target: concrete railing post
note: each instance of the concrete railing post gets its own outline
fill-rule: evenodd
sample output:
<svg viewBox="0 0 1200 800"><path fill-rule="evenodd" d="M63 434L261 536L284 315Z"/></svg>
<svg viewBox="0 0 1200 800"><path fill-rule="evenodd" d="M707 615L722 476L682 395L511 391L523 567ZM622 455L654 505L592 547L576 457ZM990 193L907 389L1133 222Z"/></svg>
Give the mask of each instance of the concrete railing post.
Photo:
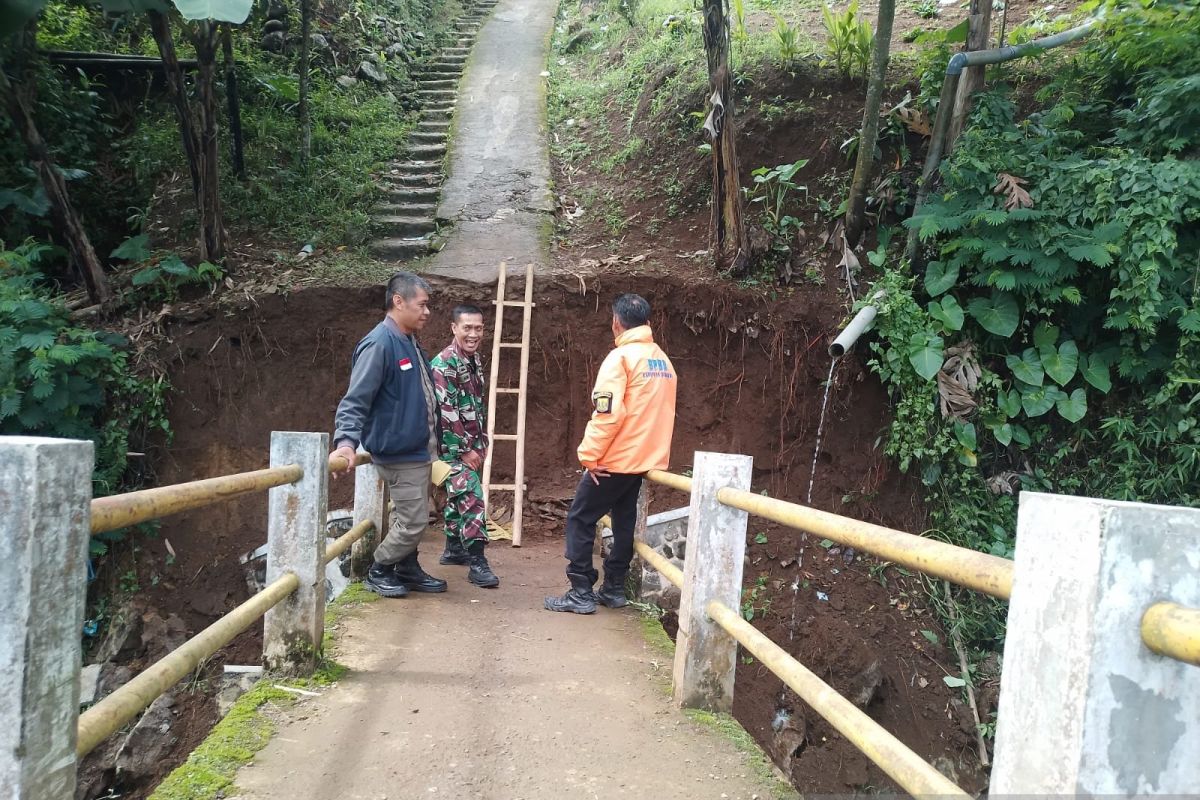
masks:
<svg viewBox="0 0 1200 800"><path fill-rule="evenodd" d="M15 436L0 438L0 538L4 551L0 563L0 795L25 800L57 800L74 797L76 786L76 733L79 704L80 642L85 610L93 453L92 442Z"/></svg>
<svg viewBox="0 0 1200 800"><path fill-rule="evenodd" d="M325 569L323 561L325 548L329 474L328 469L329 435L322 433L288 432L272 432L270 459L271 467L296 463L303 469L303 477L295 483L273 488L269 491L268 545L266 580L268 584L288 572L296 573L300 583L296 592L266 613L264 626L264 662L268 670L286 674L307 674L315 669L321 656L325 601Z"/></svg>
<svg viewBox="0 0 1200 800"><path fill-rule="evenodd" d="M750 490L753 458L745 455L697 452L695 456L687 538L687 556L684 562L684 585L681 595L673 679L675 701L681 706L720 712L732 712L735 671L737 662L737 641L707 617L706 605L715 599L735 609L739 608L748 516L745 512L719 504L717 490L727 487Z"/></svg>
<svg viewBox="0 0 1200 800"><path fill-rule="evenodd" d="M352 545L351 555L351 578L359 580L365 577L372 563L375 549L387 530L386 485L373 465L368 463L357 467L355 471L355 482L353 516L353 523L356 525L365 520L373 521L375 527Z"/></svg>
<svg viewBox="0 0 1200 800"><path fill-rule="evenodd" d="M1195 795L1200 776L1200 669L1150 652L1141 640L1140 625L1143 612L1156 600L1200 607L1200 510L1024 492L1020 496L1013 590L1009 608L990 795L1136 796L1146 794Z"/></svg>

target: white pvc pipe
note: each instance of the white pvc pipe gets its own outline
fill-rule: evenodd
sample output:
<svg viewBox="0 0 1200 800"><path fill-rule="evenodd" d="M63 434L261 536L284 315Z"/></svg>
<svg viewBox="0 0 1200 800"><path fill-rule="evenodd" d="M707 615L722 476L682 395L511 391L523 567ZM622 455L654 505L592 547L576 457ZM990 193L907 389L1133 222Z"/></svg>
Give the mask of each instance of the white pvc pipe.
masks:
<svg viewBox="0 0 1200 800"><path fill-rule="evenodd" d="M839 358L844 355L846 351L850 349L861 335L870 327L878 313L876 305L870 305L863 308L858 312L829 346L828 351L833 358ZM883 297L884 293L880 291L871 298L874 303Z"/></svg>

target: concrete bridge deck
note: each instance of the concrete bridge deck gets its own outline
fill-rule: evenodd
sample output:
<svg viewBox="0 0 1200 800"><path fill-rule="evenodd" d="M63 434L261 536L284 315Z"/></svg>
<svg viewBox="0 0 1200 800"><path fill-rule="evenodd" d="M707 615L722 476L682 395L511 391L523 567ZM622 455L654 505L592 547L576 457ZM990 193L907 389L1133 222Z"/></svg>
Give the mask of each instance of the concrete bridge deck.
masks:
<svg viewBox="0 0 1200 800"><path fill-rule="evenodd" d="M497 543L488 554L503 582L497 590L483 590L466 583L466 568L438 566L439 532L431 532L422 550L425 569L451 582L448 593L369 603L343 623L333 655L351 671L320 696L297 705L253 764L241 770L236 781L242 800L388 800L444 797L501 800L565 798L769 798L779 784L763 777L762 766L719 731L688 718L672 704L669 694L670 654L645 638L637 610L600 608L592 617L550 613L541 608L542 596L564 590L563 560L558 545L536 543L517 550Z"/></svg>

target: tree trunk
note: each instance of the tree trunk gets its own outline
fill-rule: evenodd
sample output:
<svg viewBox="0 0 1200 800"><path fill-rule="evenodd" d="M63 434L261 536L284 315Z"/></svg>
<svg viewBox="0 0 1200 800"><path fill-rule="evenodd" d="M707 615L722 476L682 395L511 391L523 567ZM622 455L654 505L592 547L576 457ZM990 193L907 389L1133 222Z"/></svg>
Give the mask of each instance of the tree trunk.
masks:
<svg viewBox="0 0 1200 800"><path fill-rule="evenodd" d="M232 47L230 23L223 23L222 28L222 46L224 58L225 80L231 139L231 161L235 175L240 180L245 180L245 168L243 142L243 134L240 115L240 102L237 77Z"/></svg>
<svg viewBox="0 0 1200 800"><path fill-rule="evenodd" d="M180 127L181 138L191 176L194 196L199 202L200 187L199 146L191 111L188 101L184 76L177 57L171 33L169 19L162 13L151 10L148 14L152 34L158 46L163 63L163 68L172 102L175 108Z"/></svg>
<svg viewBox="0 0 1200 800"><path fill-rule="evenodd" d="M710 113L705 125L712 141L712 209L710 229L710 245L717 268L739 274L749 267L749 251L742 213L739 167L736 151L736 136L731 73L729 67L729 34L723 0L704 0L704 39L710 84Z"/></svg>
<svg viewBox="0 0 1200 800"><path fill-rule="evenodd" d="M310 81L310 38L311 34L312 0L301 0L301 44L299 58L299 97L298 110L301 132L300 160L302 165L307 166L311 153L311 126L309 97Z"/></svg>
<svg viewBox="0 0 1200 800"><path fill-rule="evenodd" d="M873 55L865 105L863 123L858 144L855 170L852 181L845 221L846 238L851 246L857 245L865 226L866 200L874 163L874 152L878 137L880 111L890 51L890 42L895 12L895 0L880 0Z"/></svg>
<svg viewBox="0 0 1200 800"><path fill-rule="evenodd" d="M974 66L966 69L959 82L946 144L946 152L950 153L956 140L965 128L971 109L972 96L984 87L985 79L985 66ZM971 0L967 46L967 52L988 48L993 0Z"/></svg>
<svg viewBox="0 0 1200 800"><path fill-rule="evenodd" d="M35 122L30 105L22 95L20 88L11 83L0 64L0 94L24 143L32 166L41 181L50 205L50 211L56 233L65 242L72 261L81 274L89 297L93 303L105 303L112 297L102 266L69 196L65 180L52 158Z"/></svg>
<svg viewBox="0 0 1200 800"><path fill-rule="evenodd" d="M197 201L199 216L199 240L201 260L219 262L225 257L226 239L219 189L219 130L217 104L215 91L216 39L216 25L209 21L199 21L192 41L197 52L198 69L196 81L200 124L198 162L200 181Z"/></svg>

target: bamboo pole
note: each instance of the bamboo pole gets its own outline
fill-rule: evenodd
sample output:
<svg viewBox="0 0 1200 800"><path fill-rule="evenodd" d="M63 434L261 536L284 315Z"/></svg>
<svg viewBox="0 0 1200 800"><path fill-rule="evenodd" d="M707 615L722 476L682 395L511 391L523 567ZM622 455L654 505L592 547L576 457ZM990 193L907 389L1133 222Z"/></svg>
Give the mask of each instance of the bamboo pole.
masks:
<svg viewBox="0 0 1200 800"><path fill-rule="evenodd" d="M714 601L706 606L707 614L725 630L874 763L914 797L966 799L970 796L852 703L725 605Z"/></svg>
<svg viewBox="0 0 1200 800"><path fill-rule="evenodd" d="M518 399L516 442L516 460L515 464L512 538L512 547L521 546L524 493L525 442L527 397L527 380L533 301L534 266L530 262L526 268L525 298L523 312Z"/></svg>
<svg viewBox="0 0 1200 800"><path fill-rule="evenodd" d="M327 547L324 556L324 563L329 564L337 558L375 526L373 520L363 520L357 524Z"/></svg>
<svg viewBox="0 0 1200 800"><path fill-rule="evenodd" d="M347 470L349 466L345 457L336 455L331 455L329 459L329 469L331 473L343 473ZM364 453L357 453L354 466L361 466L365 464L372 463L372 458L370 454Z"/></svg>
<svg viewBox="0 0 1200 800"><path fill-rule="evenodd" d="M507 262L502 262L499 268L497 283L497 295L492 356L489 373L487 434L489 446L485 460L482 479L485 507L490 513L490 487L495 448L494 444L497 391L503 327L505 290L507 267Z"/></svg>
<svg viewBox="0 0 1200 800"><path fill-rule="evenodd" d="M638 555L658 571L668 581L678 588L682 588L684 577L683 572L676 567L667 559L643 541L635 541L635 549Z"/></svg>
<svg viewBox="0 0 1200 800"><path fill-rule="evenodd" d="M294 573L287 573L154 664L80 715L78 722L77 758L82 759L106 738L126 725L172 686L192 672L206 659L260 619L263 615L298 588L299 580Z"/></svg>
<svg viewBox="0 0 1200 800"><path fill-rule="evenodd" d="M93 500L91 508L91 531L93 535L224 501L247 494L295 482L301 478L303 473L299 465L294 465L230 475L121 494Z"/></svg>
<svg viewBox="0 0 1200 800"><path fill-rule="evenodd" d="M725 488L718 491L718 499L723 503L763 518L818 535L912 569L1003 599L1011 596L1013 577L1013 561L900 531L741 490Z"/></svg>
<svg viewBox="0 0 1200 800"><path fill-rule="evenodd" d="M665 486L684 492L690 493L692 485L692 478L660 470L650 470L644 475L647 479Z"/></svg>

